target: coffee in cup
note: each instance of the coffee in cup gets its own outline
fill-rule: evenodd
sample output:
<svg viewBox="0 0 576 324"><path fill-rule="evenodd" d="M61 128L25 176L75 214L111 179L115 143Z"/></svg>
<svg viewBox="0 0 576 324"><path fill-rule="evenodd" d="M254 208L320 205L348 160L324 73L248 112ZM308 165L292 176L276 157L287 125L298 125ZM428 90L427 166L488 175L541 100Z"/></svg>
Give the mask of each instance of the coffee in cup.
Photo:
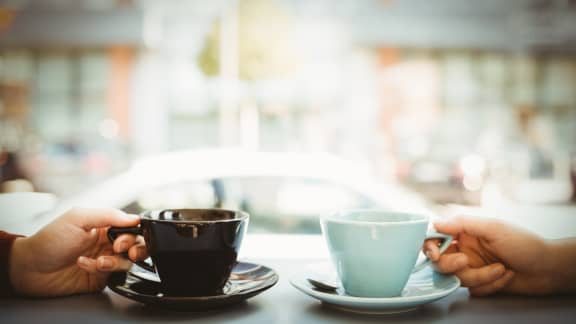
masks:
<svg viewBox="0 0 576 324"><path fill-rule="evenodd" d="M158 273L162 294L174 296L206 296L220 294L227 281L236 262L240 246L248 224L249 215L241 211L218 209L165 209L167 210L149 211L141 214L139 227L126 228L111 228L108 232L109 238L113 241L119 234L128 233L144 236L148 252L153 262L152 266L145 263L139 262L139 266Z"/></svg>
<svg viewBox="0 0 576 324"><path fill-rule="evenodd" d="M364 210L347 210L323 217L320 221L323 235L327 243L331 257L345 292L350 295L361 297L399 297L409 278L412 273L425 267L429 260L416 264L418 256L423 244L426 239L436 238L444 240L440 248L442 253L449 246L452 240L451 236L438 233L427 233L428 223L428 217L424 215L380 210L368 209Z"/></svg>

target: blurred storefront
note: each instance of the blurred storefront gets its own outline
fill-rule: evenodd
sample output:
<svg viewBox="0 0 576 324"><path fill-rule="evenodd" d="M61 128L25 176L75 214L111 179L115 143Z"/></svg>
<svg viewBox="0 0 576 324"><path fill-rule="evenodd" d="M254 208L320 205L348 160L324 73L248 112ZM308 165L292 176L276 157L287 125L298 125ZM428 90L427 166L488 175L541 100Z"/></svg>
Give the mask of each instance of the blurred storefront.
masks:
<svg viewBox="0 0 576 324"><path fill-rule="evenodd" d="M459 1L427 2L411 0L381 1L228 0L208 1L85 1L13 1L0 6L0 144L3 150L20 156L24 176L39 190L68 195L128 167L134 159L163 152L211 147L234 147L266 151L330 152L358 161L384 181L404 183L439 203L487 204L505 199L566 203L573 191L570 182L571 156L576 150L576 5L571 1Z"/></svg>

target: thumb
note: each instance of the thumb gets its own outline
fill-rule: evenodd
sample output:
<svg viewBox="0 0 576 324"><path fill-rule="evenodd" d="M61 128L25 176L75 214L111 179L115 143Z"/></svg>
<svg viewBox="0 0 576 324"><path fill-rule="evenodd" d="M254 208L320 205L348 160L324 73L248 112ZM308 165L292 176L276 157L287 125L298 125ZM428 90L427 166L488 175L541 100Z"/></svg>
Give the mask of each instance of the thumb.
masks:
<svg viewBox="0 0 576 324"><path fill-rule="evenodd" d="M86 230L89 230L93 228L108 227L108 226L125 227L136 226L139 222L139 216L131 214L128 214L120 210L111 208L73 208L64 215L64 217L68 222L73 224Z"/></svg>
<svg viewBox="0 0 576 324"><path fill-rule="evenodd" d="M434 224L437 231L441 233L456 236L459 234L464 233L474 236L483 238L487 240L491 240L500 231L496 228L499 227L500 223L494 220L490 219L475 217L458 217L456 219L444 222L438 222Z"/></svg>

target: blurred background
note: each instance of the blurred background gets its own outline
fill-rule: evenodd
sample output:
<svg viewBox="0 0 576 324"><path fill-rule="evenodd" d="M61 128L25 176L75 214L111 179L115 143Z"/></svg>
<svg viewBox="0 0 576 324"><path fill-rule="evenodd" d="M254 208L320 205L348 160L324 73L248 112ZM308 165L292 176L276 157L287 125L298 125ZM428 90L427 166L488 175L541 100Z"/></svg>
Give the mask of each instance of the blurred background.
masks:
<svg viewBox="0 0 576 324"><path fill-rule="evenodd" d="M576 216L576 0L446 0L442 1L404 0L0 0L0 174L1 192L37 191L52 194L69 204L109 205L133 212L168 206L244 208L254 214L251 231L318 233L317 214L336 208L384 206L390 208L515 215Z"/></svg>

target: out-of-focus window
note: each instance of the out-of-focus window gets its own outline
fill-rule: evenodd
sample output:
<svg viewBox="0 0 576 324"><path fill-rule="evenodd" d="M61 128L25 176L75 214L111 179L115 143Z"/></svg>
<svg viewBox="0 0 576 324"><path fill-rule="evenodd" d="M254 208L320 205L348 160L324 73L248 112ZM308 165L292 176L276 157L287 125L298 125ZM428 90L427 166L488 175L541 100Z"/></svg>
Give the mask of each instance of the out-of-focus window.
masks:
<svg viewBox="0 0 576 324"><path fill-rule="evenodd" d="M361 208L376 207L377 203L360 193L341 184L323 180L303 178L253 177L233 177L178 184L151 189L139 194L134 200L123 208L126 212L137 213L152 209L173 208L212 208L217 207L244 210L251 215L249 231L263 233L297 233L316 234L320 232L318 216L343 208Z"/></svg>

